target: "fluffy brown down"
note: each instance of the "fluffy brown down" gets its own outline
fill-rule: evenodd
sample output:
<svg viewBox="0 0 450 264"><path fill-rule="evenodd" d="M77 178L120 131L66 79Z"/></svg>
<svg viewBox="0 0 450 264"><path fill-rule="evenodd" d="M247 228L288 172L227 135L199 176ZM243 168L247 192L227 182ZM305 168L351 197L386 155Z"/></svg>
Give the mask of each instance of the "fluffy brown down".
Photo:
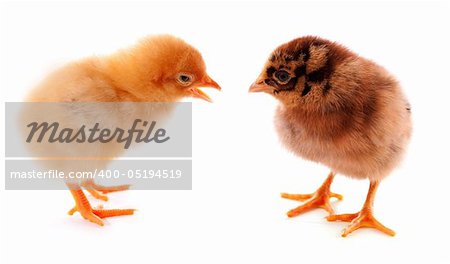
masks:
<svg viewBox="0 0 450 264"><path fill-rule="evenodd" d="M271 93L281 102L276 112L275 122L277 130L283 144L294 153L306 159L324 164L334 172L361 179L380 180L387 175L397 166L403 155L411 134L411 124L410 107L396 79L382 67L369 60L359 56L341 45L318 37L308 36L296 39L280 46L271 54L261 74L255 83L272 87L264 91ZM284 78L287 72L289 79Z"/></svg>

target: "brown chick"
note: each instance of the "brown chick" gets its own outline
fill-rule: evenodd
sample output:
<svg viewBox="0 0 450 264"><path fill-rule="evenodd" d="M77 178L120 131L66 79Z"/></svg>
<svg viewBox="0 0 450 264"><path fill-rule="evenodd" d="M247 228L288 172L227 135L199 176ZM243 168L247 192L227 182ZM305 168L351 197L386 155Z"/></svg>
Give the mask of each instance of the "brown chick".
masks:
<svg viewBox="0 0 450 264"><path fill-rule="evenodd" d="M278 47L270 56L261 74L250 88L249 92L265 92L274 96L280 103L276 111L275 125L282 142L290 151L305 159L317 162L329 167L331 171L323 185L314 194L282 194L283 198L306 202L304 204L288 212L288 217L293 217L315 208L325 209L330 214L327 219L331 221L345 221L351 223L342 232L343 237L362 227L372 227L392 236L396 233L382 224L373 217L373 203L375 194L381 180L388 175L400 163L410 138L412 126L409 104L395 78L382 67L369 60L359 56L341 45L318 37L306 36L291 41ZM330 192L330 186L334 177L338 173L357 179L369 179L370 185L365 204L359 213L335 215L329 201L332 196L341 200L343 196Z"/></svg>
<svg viewBox="0 0 450 264"><path fill-rule="evenodd" d="M36 88L31 92L26 101L31 102L175 102L185 97L193 97L211 101L210 97L197 87L211 87L220 90L220 86L207 75L204 61L199 51L179 38L168 35L159 35L145 38L133 47L119 51L109 56L88 58L68 64L52 73ZM107 201L107 197L102 194L128 189L128 185L106 187L96 184L91 180L86 180L80 184L68 183L76 205L68 214L73 214L76 210L86 219L99 225L103 225L101 218L120 215L132 214L134 210L111 210L93 209L80 187L86 188L95 198ZM109 156L117 156L124 148L115 144L104 144L101 151ZM67 121L74 117L68 113L61 113ZM87 152L79 151L81 157L85 156ZM118 118L123 118L127 113L122 113ZM54 151L64 151L59 148ZM71 149L72 153L78 149ZM58 148L53 145L49 147Z"/></svg>

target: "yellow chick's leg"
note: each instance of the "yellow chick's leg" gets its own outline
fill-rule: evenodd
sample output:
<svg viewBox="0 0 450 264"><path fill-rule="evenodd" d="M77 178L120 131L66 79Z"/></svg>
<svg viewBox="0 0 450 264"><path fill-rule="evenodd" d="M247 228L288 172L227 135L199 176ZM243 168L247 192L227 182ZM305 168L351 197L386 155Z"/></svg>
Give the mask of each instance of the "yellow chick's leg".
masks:
<svg viewBox="0 0 450 264"><path fill-rule="evenodd" d="M364 205L361 211L357 213L351 214L331 215L326 219L329 221L338 221L351 222L342 232L342 236L345 237L349 234L358 229L365 227L370 228L374 228L388 235L393 236L395 235L395 232L381 224L373 215L373 203L375 194L378 187L379 183L378 181L371 181L367 197Z"/></svg>
<svg viewBox="0 0 450 264"><path fill-rule="evenodd" d="M94 182L95 181L91 179L89 180L84 181L82 185L88 190L93 189L104 194L110 193L113 192L128 190L130 186L130 185L107 186L105 186L99 185ZM104 199L100 198L96 197L97 196L93 194L94 197L98 199Z"/></svg>
<svg viewBox="0 0 450 264"><path fill-rule="evenodd" d="M79 187L70 184L69 188L74 198L76 205L67 213L72 216L77 210L83 218L101 226L105 225L101 219L102 218L125 215L131 215L134 213L134 209L112 209L108 210L100 209L92 209L92 208L87 198Z"/></svg>
<svg viewBox="0 0 450 264"><path fill-rule="evenodd" d="M90 188L86 188L86 189L94 198L105 201L108 201L108 197L105 195L103 195L94 189Z"/></svg>
<svg viewBox="0 0 450 264"><path fill-rule="evenodd" d="M303 205L291 210L287 213L288 217L292 217L296 216L313 209L320 208L325 209L329 214L334 214L334 211L330 204L329 199L332 197L342 200L343 196L339 194L333 193L329 190L332 182L335 175L332 171L330 173L325 181L322 185L315 193L311 194L292 194L282 193L281 197L288 199L299 201L306 201Z"/></svg>

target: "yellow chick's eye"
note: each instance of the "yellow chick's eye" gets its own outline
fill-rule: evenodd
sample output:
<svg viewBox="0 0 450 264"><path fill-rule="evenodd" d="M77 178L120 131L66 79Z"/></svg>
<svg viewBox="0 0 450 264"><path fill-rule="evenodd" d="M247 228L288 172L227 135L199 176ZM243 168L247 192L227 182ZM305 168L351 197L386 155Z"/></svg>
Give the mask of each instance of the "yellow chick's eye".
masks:
<svg viewBox="0 0 450 264"><path fill-rule="evenodd" d="M281 83L285 83L289 81L291 78L289 73L283 70L280 70L275 73L275 75L276 79Z"/></svg>
<svg viewBox="0 0 450 264"><path fill-rule="evenodd" d="M193 79L192 75L185 73L180 73L179 75L178 73L177 80L181 85L186 86L190 85L191 84Z"/></svg>

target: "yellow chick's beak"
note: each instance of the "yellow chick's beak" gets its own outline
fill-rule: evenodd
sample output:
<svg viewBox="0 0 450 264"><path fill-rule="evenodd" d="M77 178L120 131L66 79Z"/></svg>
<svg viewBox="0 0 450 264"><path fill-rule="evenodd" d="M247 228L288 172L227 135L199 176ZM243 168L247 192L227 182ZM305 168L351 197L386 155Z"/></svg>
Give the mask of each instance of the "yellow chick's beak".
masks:
<svg viewBox="0 0 450 264"><path fill-rule="evenodd" d="M252 84L249 89L249 92L265 92L269 93L273 92L273 88L272 87L261 82L256 82Z"/></svg>
<svg viewBox="0 0 450 264"><path fill-rule="evenodd" d="M203 87L214 88L220 91L221 89L221 87L213 80L208 76L204 78L198 83L199 88L200 87ZM190 91L191 91L191 95L192 97L202 99L209 102L212 102L212 100L208 95L198 88L191 88Z"/></svg>

